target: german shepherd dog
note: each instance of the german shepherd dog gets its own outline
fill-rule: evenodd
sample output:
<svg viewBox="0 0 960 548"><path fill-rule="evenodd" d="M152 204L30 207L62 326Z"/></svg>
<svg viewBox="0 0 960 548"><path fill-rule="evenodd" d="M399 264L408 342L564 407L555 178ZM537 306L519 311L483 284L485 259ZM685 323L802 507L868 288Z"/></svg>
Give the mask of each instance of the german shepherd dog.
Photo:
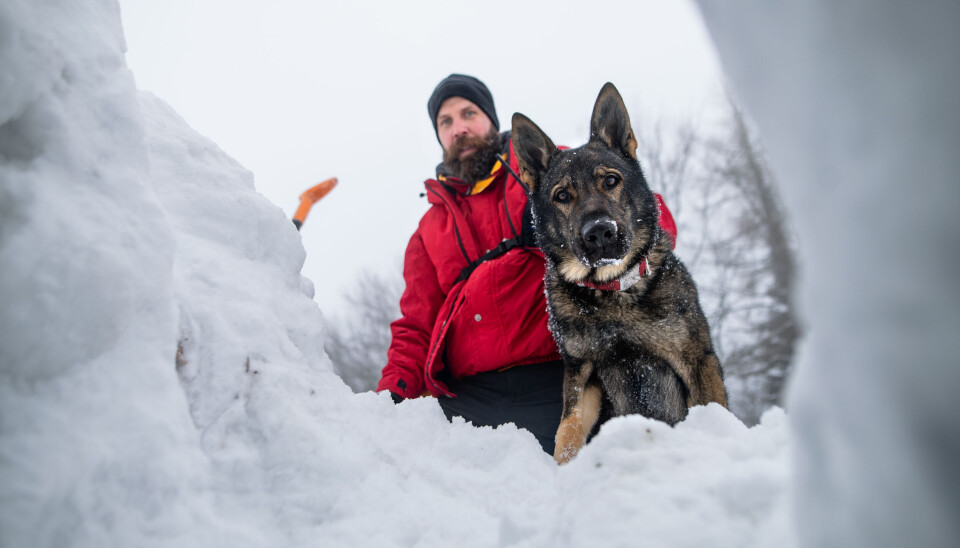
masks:
<svg viewBox="0 0 960 548"><path fill-rule="evenodd" d="M658 201L648 187L636 154L637 144L624 103L616 88L608 82L601 90L593 110L589 143L575 149L559 150L539 127L519 112L512 117L512 133L522 181L528 193L534 219L534 233L546 259L545 287L549 311L549 323L565 364L562 415L556 438L555 460L562 465L577 455L600 417L637 413L673 425L686 417L688 407L715 402L727 407L722 368L712 346L709 328L701 308L696 287L685 266L672 254L672 238L660 227Z"/></svg>

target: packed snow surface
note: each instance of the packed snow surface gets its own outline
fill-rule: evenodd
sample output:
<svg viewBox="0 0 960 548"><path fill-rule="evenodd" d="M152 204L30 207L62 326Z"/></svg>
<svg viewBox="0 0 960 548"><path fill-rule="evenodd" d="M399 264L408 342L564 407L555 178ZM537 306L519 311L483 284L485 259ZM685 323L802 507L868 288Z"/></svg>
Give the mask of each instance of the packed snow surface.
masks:
<svg viewBox="0 0 960 548"><path fill-rule="evenodd" d="M447 422L435 401L426 397L394 405L386 394L353 394L334 373L323 350L323 316L312 299L314 286L299 274L305 253L291 220L255 190L253 175L194 130L159 98L138 90L124 60L124 43L117 4L111 0L81 2L8 0L0 8L0 337L0 546L586 546L789 546L793 539L787 506L789 436L784 412L774 409L750 430L719 405L697 408L676 429L638 416L613 419L573 462L559 469L531 435L512 426L478 429L461 421Z"/></svg>

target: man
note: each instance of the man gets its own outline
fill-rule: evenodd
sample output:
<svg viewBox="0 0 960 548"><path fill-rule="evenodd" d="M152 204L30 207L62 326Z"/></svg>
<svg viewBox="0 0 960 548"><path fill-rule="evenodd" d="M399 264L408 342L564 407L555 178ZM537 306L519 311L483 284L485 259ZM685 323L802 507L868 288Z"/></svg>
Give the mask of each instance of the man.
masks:
<svg viewBox="0 0 960 548"><path fill-rule="evenodd" d="M425 181L430 206L407 246L404 263L405 290L400 303L402 317L391 325L392 341L378 390L389 390L396 402L428 393L436 396L448 419L458 415L478 426L495 426L510 422L533 433L547 453L553 455L555 434L561 416L563 367L553 338L549 332L543 284L544 259L533 241L525 191L516 178L518 166L508 131L501 134L491 93L479 79L454 73L439 83L428 101L428 110L443 152L443 161L437 168L436 178Z"/></svg>

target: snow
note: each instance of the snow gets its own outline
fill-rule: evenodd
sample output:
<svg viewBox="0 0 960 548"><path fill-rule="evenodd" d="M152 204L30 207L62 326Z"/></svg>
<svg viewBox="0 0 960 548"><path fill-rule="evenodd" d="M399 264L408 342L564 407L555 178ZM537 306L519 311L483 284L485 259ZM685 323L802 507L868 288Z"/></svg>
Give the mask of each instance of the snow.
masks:
<svg viewBox="0 0 960 548"><path fill-rule="evenodd" d="M788 397L797 465L794 478L799 541L808 546L957 546L960 542L960 473L960 423L958 416L960 301L958 186L960 130L960 75L956 63L960 39L954 28L960 14L958 3L938 0L912 4L863 0L839 3L822 0L764 5L756 2L700 0L730 81L760 128L798 231L804 272L799 298L808 331Z"/></svg>
<svg viewBox="0 0 960 548"><path fill-rule="evenodd" d="M696 408L674 428L638 416L616 418L569 464L559 469L530 434L510 426L493 429L446 421L435 400L418 398L395 406L385 394L353 394L334 373L323 350L324 317L313 301L314 285L299 274L306 255L290 218L256 191L254 176L156 97L138 90L124 60L124 41L116 1L6 0L0 7L0 368L0 546L676 546L908 545L932 545L956 538L956 402L957 278L957 186L943 174L957 172L956 145L956 75L925 64L917 78L883 80L882 65L864 63L888 88L869 78L848 88L812 78L808 95L790 96L801 108L781 109L766 87L797 83L786 76L747 84L750 52L766 54L763 75L818 66L843 74L846 60L831 41L807 54L819 64L784 67L773 61L799 54L795 41L832 19L812 11L790 19L770 8L760 28L783 30L761 39L770 47L737 49L751 34L724 35L717 16L708 18L733 77L768 140L802 238L807 268L802 298L810 332L792 390L792 411L771 410L751 429L717 405ZM915 84L928 101L892 118L916 142L910 147L858 124L870 110L868 84L888 113L896 112ZM921 86L932 70L948 85L931 89ZM909 178L914 153L922 159L923 177ZM931 21L920 10L883 14ZM911 67L909 50L884 52ZM909 275L896 269L915 264L929 265Z"/></svg>

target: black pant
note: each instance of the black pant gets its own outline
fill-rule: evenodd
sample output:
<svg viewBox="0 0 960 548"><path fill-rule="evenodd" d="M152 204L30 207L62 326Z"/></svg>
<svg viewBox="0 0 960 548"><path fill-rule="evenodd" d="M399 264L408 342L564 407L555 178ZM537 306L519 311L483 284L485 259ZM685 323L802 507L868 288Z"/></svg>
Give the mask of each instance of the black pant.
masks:
<svg viewBox="0 0 960 548"><path fill-rule="evenodd" d="M518 366L502 371L483 373L450 381L448 385L456 397L452 398L441 396L438 400L448 420L457 415L477 426L498 426L509 422L533 433L546 453L553 455L555 444L555 436L561 418L562 406L563 364L559 361L536 364Z"/></svg>

